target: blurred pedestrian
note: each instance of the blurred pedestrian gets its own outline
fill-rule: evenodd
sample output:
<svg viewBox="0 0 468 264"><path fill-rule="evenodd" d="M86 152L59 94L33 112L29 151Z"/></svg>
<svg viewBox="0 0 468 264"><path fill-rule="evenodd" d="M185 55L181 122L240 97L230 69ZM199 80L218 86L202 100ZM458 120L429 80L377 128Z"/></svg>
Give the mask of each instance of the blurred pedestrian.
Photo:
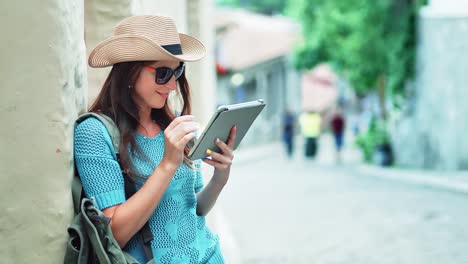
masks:
<svg viewBox="0 0 468 264"><path fill-rule="evenodd" d="M301 114L300 119L301 131L303 136L305 140L305 154L304 152L306 158L315 158L318 148L318 139L320 135L321 129L321 118L320 113L313 111L309 111Z"/></svg>
<svg viewBox="0 0 468 264"><path fill-rule="evenodd" d="M285 145L288 158L291 158L293 154L294 148L294 139L295 121L295 117L293 113L289 110L290 109L286 110L283 116L282 131L283 141Z"/></svg>
<svg viewBox="0 0 468 264"><path fill-rule="evenodd" d="M341 152L344 142L345 119L344 116L343 111L341 107L338 107L333 114L330 120L330 126L334 137L336 154L336 162L339 163L341 162Z"/></svg>

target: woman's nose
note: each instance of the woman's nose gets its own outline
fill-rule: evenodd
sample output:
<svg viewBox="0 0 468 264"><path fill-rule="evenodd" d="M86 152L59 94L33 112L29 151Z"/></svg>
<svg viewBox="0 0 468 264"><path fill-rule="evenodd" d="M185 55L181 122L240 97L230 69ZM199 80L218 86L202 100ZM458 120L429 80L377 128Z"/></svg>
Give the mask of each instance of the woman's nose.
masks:
<svg viewBox="0 0 468 264"><path fill-rule="evenodd" d="M171 78L166 85L169 89L174 90L177 88L177 84L176 81L177 83L175 76L172 76Z"/></svg>

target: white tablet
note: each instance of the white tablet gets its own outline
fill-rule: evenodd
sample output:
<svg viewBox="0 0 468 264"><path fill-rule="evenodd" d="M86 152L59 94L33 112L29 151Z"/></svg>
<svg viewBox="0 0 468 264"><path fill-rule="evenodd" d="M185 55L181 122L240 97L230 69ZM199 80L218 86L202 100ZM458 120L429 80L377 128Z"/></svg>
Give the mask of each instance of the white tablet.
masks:
<svg viewBox="0 0 468 264"><path fill-rule="evenodd" d="M216 138L218 138L224 142L227 142L231 128L236 125L237 129L234 147L236 149L254 121L266 105L262 99L257 100L238 104L220 106L213 115L206 127L196 142L189 145L191 150L187 157L191 160L195 160L207 157L206 150L209 149L219 153L220 149L215 143Z"/></svg>

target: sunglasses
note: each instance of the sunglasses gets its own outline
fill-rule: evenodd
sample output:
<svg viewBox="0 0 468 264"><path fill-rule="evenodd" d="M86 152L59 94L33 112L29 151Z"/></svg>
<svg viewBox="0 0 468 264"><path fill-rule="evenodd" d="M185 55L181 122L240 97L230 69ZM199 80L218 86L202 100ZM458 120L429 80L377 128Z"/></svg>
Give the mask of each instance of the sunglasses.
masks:
<svg viewBox="0 0 468 264"><path fill-rule="evenodd" d="M155 71L155 82L160 85L166 84L172 77L173 76L175 77L176 81L181 77L184 72L185 68L185 64L181 63L176 69L172 69L168 67L160 67L144 66L144 68L150 69Z"/></svg>

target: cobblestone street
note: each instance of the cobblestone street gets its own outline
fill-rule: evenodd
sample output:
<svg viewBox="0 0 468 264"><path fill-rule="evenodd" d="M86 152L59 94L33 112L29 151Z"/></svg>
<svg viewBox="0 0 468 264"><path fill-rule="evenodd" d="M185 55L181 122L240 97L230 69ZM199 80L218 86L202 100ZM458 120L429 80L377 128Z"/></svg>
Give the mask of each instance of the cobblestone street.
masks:
<svg viewBox="0 0 468 264"><path fill-rule="evenodd" d="M425 263L458 264L468 263L468 196L461 194L359 174L351 161L337 167L329 160L319 157L318 161L304 160L300 148L294 160L287 160L280 145L276 145L271 152L250 160L245 160L234 166L229 183L220 199L223 213L228 223L240 255L241 263L327 263L390 264L399 263L406 264Z"/></svg>

